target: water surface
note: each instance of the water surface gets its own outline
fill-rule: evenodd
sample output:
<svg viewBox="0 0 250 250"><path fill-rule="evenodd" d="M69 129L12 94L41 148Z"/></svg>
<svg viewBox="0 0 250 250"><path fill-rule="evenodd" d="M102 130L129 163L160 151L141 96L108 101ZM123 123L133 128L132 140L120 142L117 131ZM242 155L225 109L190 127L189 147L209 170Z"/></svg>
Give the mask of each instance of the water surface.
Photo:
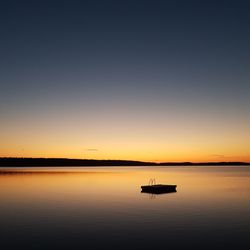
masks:
<svg viewBox="0 0 250 250"><path fill-rule="evenodd" d="M237 166L207 167L110 167L54 168L0 168L0 236L1 248L6 249L150 249L156 248L173 249L250 249L250 168ZM158 183L177 184L177 193L156 195L141 193L140 186L146 184L150 178L155 178Z"/></svg>

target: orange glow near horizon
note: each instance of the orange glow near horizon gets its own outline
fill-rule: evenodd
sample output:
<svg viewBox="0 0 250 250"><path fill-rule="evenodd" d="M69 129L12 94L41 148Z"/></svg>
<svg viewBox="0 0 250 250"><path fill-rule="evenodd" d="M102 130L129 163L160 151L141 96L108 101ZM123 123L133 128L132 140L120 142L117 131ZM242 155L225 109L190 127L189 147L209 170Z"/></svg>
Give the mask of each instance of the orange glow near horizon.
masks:
<svg viewBox="0 0 250 250"><path fill-rule="evenodd" d="M0 157L9 157L56 158L94 159L104 160L108 159L115 160L132 160L158 162L183 162L187 161L194 162L203 162L210 161L208 162L229 161L239 161L250 162L250 152L245 149L250 147L246 144L242 144L237 147L226 142L216 147L212 145L193 144L185 145L185 143L172 145L164 144L157 145L157 143L135 143L130 145L123 143L117 143L118 146L110 144L101 147L88 149L84 144L80 145L68 145L53 143L43 144L41 143L24 145L21 149L17 146L9 142L2 146L1 147Z"/></svg>
<svg viewBox="0 0 250 250"><path fill-rule="evenodd" d="M0 138L0 157L26 157L65 158L92 159L110 159L133 160L159 162L178 162L185 161L200 162L209 161L213 162L220 161L241 161L250 162L250 118L246 117L240 122L233 117L222 117L218 114L207 114L190 117L187 113L181 114L178 112L174 114L162 116L163 110L151 112L151 114L134 112L121 113L117 110L112 109L107 114L94 113L88 115L88 117L82 116L76 113L53 113L37 114L31 117L30 115L17 116L4 120L1 125Z"/></svg>

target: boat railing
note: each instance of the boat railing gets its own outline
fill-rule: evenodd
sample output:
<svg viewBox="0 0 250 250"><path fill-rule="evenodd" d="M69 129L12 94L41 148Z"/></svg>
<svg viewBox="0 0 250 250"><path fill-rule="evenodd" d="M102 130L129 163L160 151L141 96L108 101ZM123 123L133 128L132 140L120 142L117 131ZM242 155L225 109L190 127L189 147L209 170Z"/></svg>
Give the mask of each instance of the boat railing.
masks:
<svg viewBox="0 0 250 250"><path fill-rule="evenodd" d="M149 183L150 186L155 185L156 185L156 182L154 178L150 178Z"/></svg>

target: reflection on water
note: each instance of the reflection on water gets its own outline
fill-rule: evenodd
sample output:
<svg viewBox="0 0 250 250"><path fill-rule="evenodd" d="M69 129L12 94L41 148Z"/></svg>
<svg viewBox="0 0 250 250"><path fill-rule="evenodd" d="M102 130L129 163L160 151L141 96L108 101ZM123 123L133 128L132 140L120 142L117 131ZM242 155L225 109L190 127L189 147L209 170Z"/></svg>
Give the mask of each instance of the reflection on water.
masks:
<svg viewBox="0 0 250 250"><path fill-rule="evenodd" d="M249 235L250 229L250 167L116 167L84 168L47 168L39 169L25 168L21 170L11 169L0 169L0 232L1 248L6 249L24 248L29 249L150 249L156 247L168 249L249 249L250 245ZM155 178L159 183L168 184L177 184L177 192L160 195L141 193L141 185L147 185L149 178Z"/></svg>

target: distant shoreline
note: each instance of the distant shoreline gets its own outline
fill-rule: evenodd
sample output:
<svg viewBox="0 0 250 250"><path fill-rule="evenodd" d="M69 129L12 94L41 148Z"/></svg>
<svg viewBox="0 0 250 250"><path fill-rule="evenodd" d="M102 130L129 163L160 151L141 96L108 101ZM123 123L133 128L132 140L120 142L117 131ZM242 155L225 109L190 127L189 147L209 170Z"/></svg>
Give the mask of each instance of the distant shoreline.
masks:
<svg viewBox="0 0 250 250"><path fill-rule="evenodd" d="M160 163L150 162L137 161L127 160L105 160L83 159L79 159L57 158L24 158L4 157L0 157L0 167L45 167L52 166L50 167L59 166L84 166L88 167L95 166L250 166L250 162L164 162Z"/></svg>

